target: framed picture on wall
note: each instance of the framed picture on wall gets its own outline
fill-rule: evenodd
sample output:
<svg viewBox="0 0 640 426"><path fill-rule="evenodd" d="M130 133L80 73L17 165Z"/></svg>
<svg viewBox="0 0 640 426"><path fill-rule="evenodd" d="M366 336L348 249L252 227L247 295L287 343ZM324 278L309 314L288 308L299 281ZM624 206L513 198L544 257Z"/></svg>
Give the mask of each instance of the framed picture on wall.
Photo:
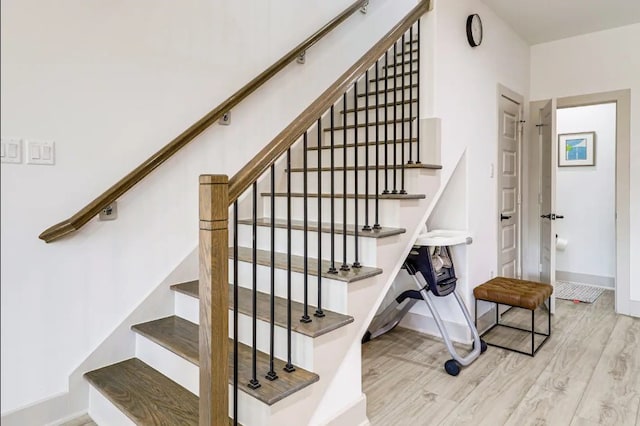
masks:
<svg viewBox="0 0 640 426"><path fill-rule="evenodd" d="M583 132L581 133L574 133L558 135L558 167L577 166L595 166L595 132Z"/></svg>

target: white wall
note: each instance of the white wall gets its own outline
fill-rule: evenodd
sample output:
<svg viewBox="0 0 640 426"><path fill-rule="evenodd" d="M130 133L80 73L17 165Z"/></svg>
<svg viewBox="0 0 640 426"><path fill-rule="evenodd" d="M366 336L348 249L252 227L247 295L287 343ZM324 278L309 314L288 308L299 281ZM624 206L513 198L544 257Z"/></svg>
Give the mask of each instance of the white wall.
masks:
<svg viewBox="0 0 640 426"><path fill-rule="evenodd" d="M435 69L434 115L442 119L442 147L443 181L446 181L461 153L465 150L467 160L466 183L468 228L474 237L474 243L467 248L469 287L474 287L489 279L497 266L497 181L489 175L491 166L496 164L497 158L498 124L498 83L528 98L529 76L529 46L484 4L478 0L452 1L440 0L436 2ZM467 16L477 12L483 20L484 36L482 44L476 48L471 48L466 41L465 24Z"/></svg>
<svg viewBox="0 0 640 426"><path fill-rule="evenodd" d="M640 55L638 48L640 41L640 24L632 25L532 46L531 51L531 99L547 99L625 89L631 89L630 197L630 296L632 301L640 301L640 188L637 184L640 180L640 103L636 98L640 92ZM576 73L576 65L580 71Z"/></svg>
<svg viewBox="0 0 640 426"><path fill-rule="evenodd" d="M557 112L557 134L595 131L595 166L579 167L558 167L556 178L556 212L565 218L556 222L557 237L569 240L566 250L557 251L556 270L611 278L615 276L616 267L615 258L616 241L615 236L615 149L616 123L616 104L603 104L590 106L560 109ZM602 285L606 285L610 280L602 280Z"/></svg>
<svg viewBox="0 0 640 426"><path fill-rule="evenodd" d="M442 119L441 132L442 182L447 182L462 154L466 150L464 166L465 185L453 185L454 197L465 197L465 203L442 202L432 220L434 225L449 225L455 222L455 227L468 229L473 236L473 243L453 252L462 260L456 267L456 274L465 278L459 292L469 301L473 288L491 278L497 267L497 181L489 175L491 166L496 164L498 133L498 85L501 84L522 95L527 103L529 87L529 45L480 0L436 0L434 11L425 18L425 82L421 87L422 95L421 102L427 107L420 113ZM484 37L481 46L471 49L466 38L465 25L468 14L478 13L483 21ZM465 323L455 303L441 303L442 314L449 320ZM412 312L429 315L423 307L416 307ZM414 320L412 327L427 330L427 326L417 325Z"/></svg>
<svg viewBox="0 0 640 426"><path fill-rule="evenodd" d="M306 65L293 64L233 111L231 127L214 126L119 200L119 219L114 222L91 222L73 237L48 245L37 239L38 233L81 207L350 4L352 0L324 1L189 0L178 2L151 0L105 2L24 0L8 0L1 3L2 104L1 117L2 137L48 139L56 141L57 158L55 167L2 164L1 172L1 301L1 405L3 414L66 391L69 374L197 245L197 176L201 173L224 173L232 175L410 9L414 1L373 1L366 16L358 13L308 52Z"/></svg>

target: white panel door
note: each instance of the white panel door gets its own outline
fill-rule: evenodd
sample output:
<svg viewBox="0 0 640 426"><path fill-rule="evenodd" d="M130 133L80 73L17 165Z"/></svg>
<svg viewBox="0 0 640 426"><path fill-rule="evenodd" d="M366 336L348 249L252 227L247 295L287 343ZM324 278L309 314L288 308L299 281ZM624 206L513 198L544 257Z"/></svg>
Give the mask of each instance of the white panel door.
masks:
<svg viewBox="0 0 640 426"><path fill-rule="evenodd" d="M540 282L555 285L556 242L555 223L552 216L555 211L555 186L557 159L554 138L555 131L553 121L554 109L553 104L550 100L540 111L540 121L538 125L541 148L541 177L540 218L541 222L540 229ZM551 311L555 312L555 295L552 295L551 304Z"/></svg>
<svg viewBox="0 0 640 426"><path fill-rule="evenodd" d="M511 278L519 277L519 230L520 198L519 171L520 156L519 152L520 142L520 130L521 104L504 96L500 96L499 121L499 146L497 174L498 180L498 275Z"/></svg>

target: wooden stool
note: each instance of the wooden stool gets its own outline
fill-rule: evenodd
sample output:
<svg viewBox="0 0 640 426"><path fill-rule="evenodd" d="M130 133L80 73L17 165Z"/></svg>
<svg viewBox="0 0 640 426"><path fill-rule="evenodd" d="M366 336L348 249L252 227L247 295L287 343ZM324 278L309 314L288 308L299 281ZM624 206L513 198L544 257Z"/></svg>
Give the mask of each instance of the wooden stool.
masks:
<svg viewBox="0 0 640 426"><path fill-rule="evenodd" d="M545 344L551 333L551 312L548 313L548 330L547 334L541 333L535 331L535 310L546 300L550 301L550 297L553 292L553 286L537 282L521 280L513 278L497 277L485 283L480 285L474 289L475 303L475 322L477 328L477 301L481 300L496 303L496 323L482 334L483 336L494 328L500 326L530 332L531 334L531 352L526 352L511 348L489 343L489 345L532 356ZM499 304L527 309L531 311L531 330L499 323ZM545 336L544 340L535 348L535 334Z"/></svg>

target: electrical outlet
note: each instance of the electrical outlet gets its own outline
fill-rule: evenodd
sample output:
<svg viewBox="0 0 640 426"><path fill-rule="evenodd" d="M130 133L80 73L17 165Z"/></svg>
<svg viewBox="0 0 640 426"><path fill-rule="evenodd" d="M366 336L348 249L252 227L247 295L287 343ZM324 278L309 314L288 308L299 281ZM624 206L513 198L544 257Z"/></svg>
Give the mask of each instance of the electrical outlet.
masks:
<svg viewBox="0 0 640 426"><path fill-rule="evenodd" d="M18 164L22 162L22 141L19 139L2 138L0 145L0 157L2 163L13 163Z"/></svg>

